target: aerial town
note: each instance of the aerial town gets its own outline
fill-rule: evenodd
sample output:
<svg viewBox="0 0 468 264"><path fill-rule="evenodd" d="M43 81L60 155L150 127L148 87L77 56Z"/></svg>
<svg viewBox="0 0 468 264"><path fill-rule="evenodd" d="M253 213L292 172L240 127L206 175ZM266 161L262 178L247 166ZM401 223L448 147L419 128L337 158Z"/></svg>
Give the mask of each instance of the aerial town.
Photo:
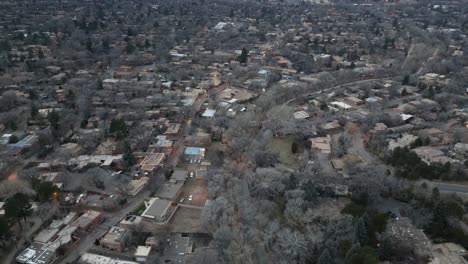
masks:
<svg viewBox="0 0 468 264"><path fill-rule="evenodd" d="M58 0L1 0L0 13L0 263L37 264L229 264L468 264L468 53L468 2L464 0L268 0L257 1L211 0Z"/></svg>

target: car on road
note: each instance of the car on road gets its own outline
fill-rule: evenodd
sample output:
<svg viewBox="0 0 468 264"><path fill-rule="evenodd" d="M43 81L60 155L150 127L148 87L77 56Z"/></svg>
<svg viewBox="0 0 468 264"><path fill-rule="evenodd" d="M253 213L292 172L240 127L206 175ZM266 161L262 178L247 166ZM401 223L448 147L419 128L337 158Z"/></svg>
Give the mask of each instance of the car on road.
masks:
<svg viewBox="0 0 468 264"><path fill-rule="evenodd" d="M190 172L190 178L193 178L194 176L194 172Z"/></svg>
<svg viewBox="0 0 468 264"><path fill-rule="evenodd" d="M190 195L189 196L188 200L191 201L192 201L193 197L194 196Z"/></svg>

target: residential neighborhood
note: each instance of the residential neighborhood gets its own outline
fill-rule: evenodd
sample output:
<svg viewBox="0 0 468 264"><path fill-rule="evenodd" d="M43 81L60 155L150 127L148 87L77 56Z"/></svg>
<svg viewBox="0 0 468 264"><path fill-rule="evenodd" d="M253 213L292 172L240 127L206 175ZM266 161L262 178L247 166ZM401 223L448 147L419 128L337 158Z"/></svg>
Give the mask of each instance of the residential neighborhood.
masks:
<svg viewBox="0 0 468 264"><path fill-rule="evenodd" d="M463 264L468 263L468 56L468 2L461 0L286 0L248 1L206 0L115 0L91 1L59 0L0 1L0 258L2 263L41 264L233 263L350 264Z"/></svg>

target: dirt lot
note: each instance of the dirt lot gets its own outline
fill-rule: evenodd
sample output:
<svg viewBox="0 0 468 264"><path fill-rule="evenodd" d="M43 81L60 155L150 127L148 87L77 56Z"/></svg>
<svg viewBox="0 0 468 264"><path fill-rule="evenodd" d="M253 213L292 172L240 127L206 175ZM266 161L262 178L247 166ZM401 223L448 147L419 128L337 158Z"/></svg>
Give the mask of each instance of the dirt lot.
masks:
<svg viewBox="0 0 468 264"><path fill-rule="evenodd" d="M200 222L200 218L202 211L201 209L183 208L179 207L176 212L173 216L169 223L172 228L172 232L177 233L202 233Z"/></svg>
<svg viewBox="0 0 468 264"><path fill-rule="evenodd" d="M203 207L206 201L207 197L208 186L207 185L205 181L206 180L192 178L188 178L181 190L180 199L185 198L184 202L182 203L184 204ZM191 195L192 195L192 199L190 202L189 197Z"/></svg>
<svg viewBox="0 0 468 264"><path fill-rule="evenodd" d="M238 100L240 102L244 102L249 100L257 96L258 96L258 94L251 91L245 89L235 88L227 88L217 94L216 99L218 101L224 100L228 100L234 98Z"/></svg>

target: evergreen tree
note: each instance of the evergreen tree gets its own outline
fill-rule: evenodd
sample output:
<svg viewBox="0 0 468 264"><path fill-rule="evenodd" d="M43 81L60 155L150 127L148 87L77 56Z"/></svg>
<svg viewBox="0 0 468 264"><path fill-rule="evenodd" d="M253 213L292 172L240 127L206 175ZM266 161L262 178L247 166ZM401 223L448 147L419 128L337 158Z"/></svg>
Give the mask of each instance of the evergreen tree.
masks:
<svg viewBox="0 0 468 264"><path fill-rule="evenodd" d="M410 76L409 75L405 75L402 81L402 85L408 85L410 80Z"/></svg>
<svg viewBox="0 0 468 264"><path fill-rule="evenodd" d="M126 124L124 120L120 118L114 118L116 119L112 119L110 125L109 132L118 139L120 140L126 137L128 133L128 129Z"/></svg>
<svg viewBox="0 0 468 264"><path fill-rule="evenodd" d="M242 63L246 63L248 58L248 50L245 48L243 48L241 54L238 58L239 62Z"/></svg>
<svg viewBox="0 0 468 264"><path fill-rule="evenodd" d="M125 149L123 157L124 165L125 170L126 170L135 164L135 160L133 156L133 154L131 150L130 144L126 141L125 140L124 147Z"/></svg>
<svg viewBox="0 0 468 264"><path fill-rule="evenodd" d="M22 193L16 193L15 195L10 198L6 201L4 206L5 210L5 214L7 218L11 218L14 219L19 222L21 227L21 223L20 220L23 219L25 223L27 219L27 217L31 216L32 213L30 200L28 196L26 194Z"/></svg>
<svg viewBox="0 0 468 264"><path fill-rule="evenodd" d="M362 245L366 245L368 241L368 239L367 228L363 218L361 218L363 217L359 218L355 224L354 229L354 233L356 241L360 243Z"/></svg>

